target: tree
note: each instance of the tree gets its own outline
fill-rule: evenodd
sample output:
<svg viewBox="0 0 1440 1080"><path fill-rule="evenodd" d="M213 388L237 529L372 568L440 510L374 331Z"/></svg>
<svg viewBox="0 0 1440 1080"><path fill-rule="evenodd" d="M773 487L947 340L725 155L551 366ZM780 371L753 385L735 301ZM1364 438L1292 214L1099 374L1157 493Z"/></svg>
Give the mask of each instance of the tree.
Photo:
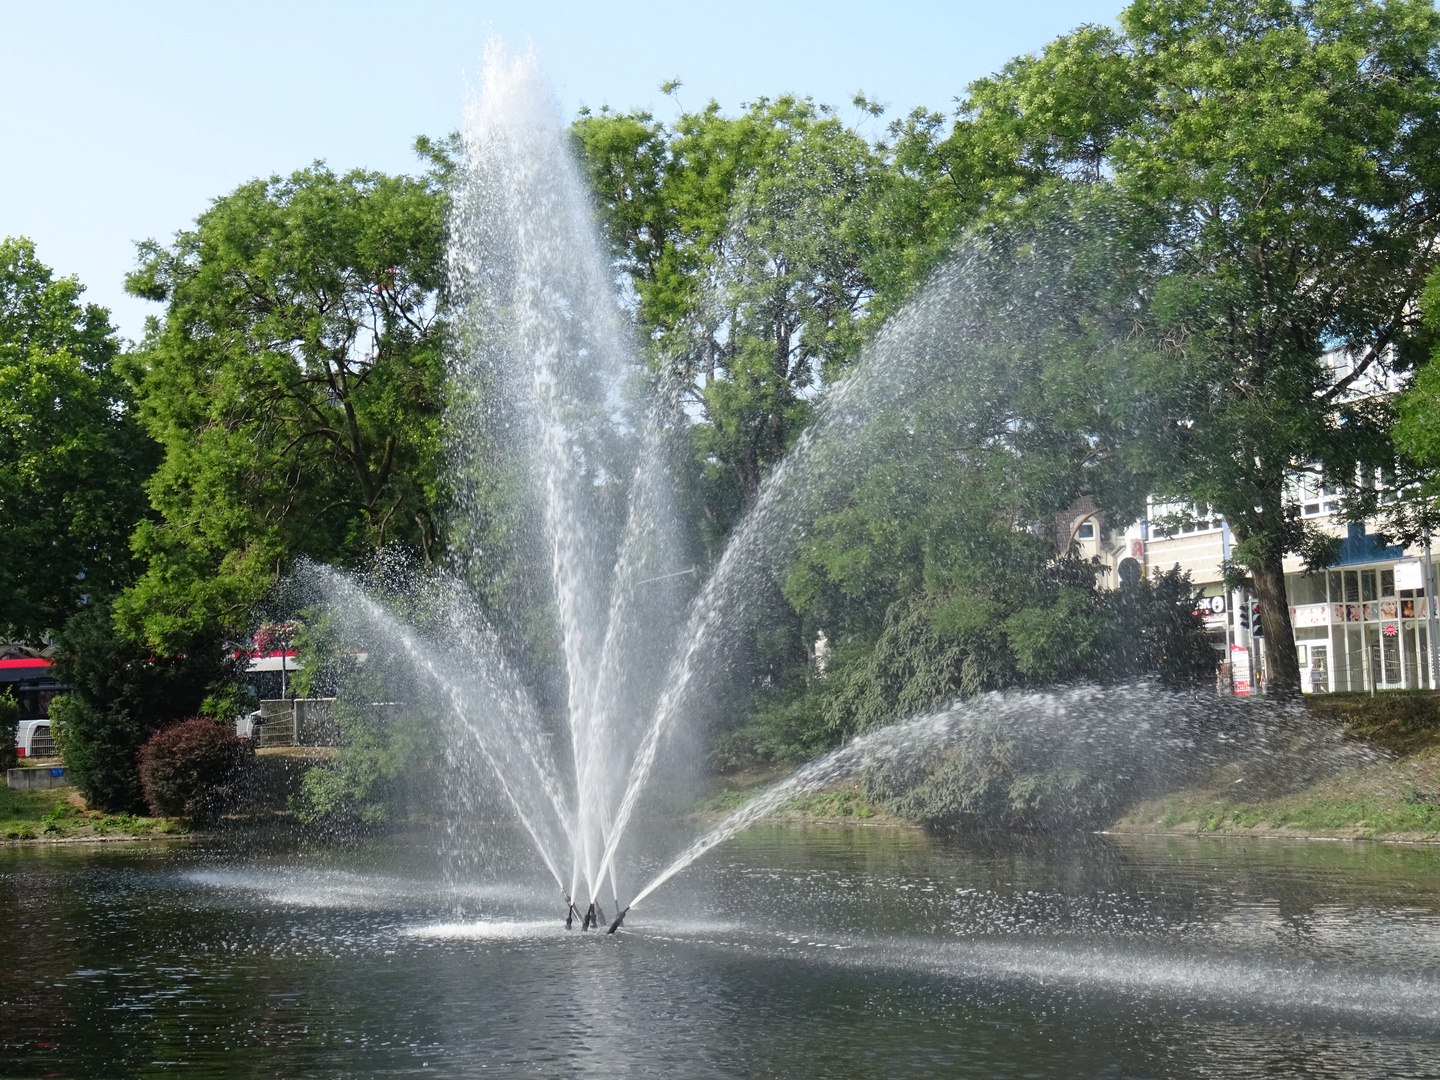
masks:
<svg viewBox="0 0 1440 1080"><path fill-rule="evenodd" d="M14 767L18 759L16 746L19 712L18 705L9 687L0 696L0 767L7 769Z"/></svg>
<svg viewBox="0 0 1440 1080"><path fill-rule="evenodd" d="M34 642L88 603L107 602L134 578L134 569L126 538L147 509L142 484L158 457L135 418L130 392L114 369L120 346L104 308L79 302L83 288L75 278L58 279L36 257L33 243L22 238L0 241L0 550L0 633Z"/></svg>
<svg viewBox="0 0 1440 1080"><path fill-rule="evenodd" d="M839 373L857 352L874 284L867 266L875 241L870 219L888 178L882 158L827 108L799 98L760 99L738 117L724 117L714 103L665 127L646 113L583 115L575 125L575 138L593 186L601 221L619 265L628 271L636 292L638 319L650 338L654 365L676 374L703 420L694 430L697 455L706 476L701 506L715 533L723 534L737 513L753 504L765 472L784 454L808 418L808 398L823 382Z"/></svg>
<svg viewBox="0 0 1440 1080"><path fill-rule="evenodd" d="M1209 504L1226 516L1236 541L1232 557L1259 597L1275 694L1298 694L1299 676L1284 584L1283 559L1295 552L1323 564L1329 544L1287 506L1286 485L1298 471L1321 468L1330 484L1355 486L1359 475L1391 462L1385 403L1357 397L1356 388L1378 373L1410 364L1419 327L1416 299L1435 258L1440 178L1440 72L1436 72L1440 18L1428 0L1348 3L1293 3L1285 0L1136 0L1121 17L1122 33L1085 27L973 86L954 136L977 172L992 175L989 214L1015 213L1027 200L1067 187L1120 203L1127 228L1108 242L1127 247L1146 272L1134 296L1135 321L1154 346L1149 360L1126 359L1133 397L1149 401L1148 423L1136 423L1123 443L1136 470L1155 478L1155 495ZM1337 377L1321 358L1333 347L1345 348L1355 363Z"/></svg>
<svg viewBox="0 0 1440 1080"><path fill-rule="evenodd" d="M1436 496L1440 494L1440 269L1431 275L1421 301L1425 329L1429 332L1431 351L1429 360L1417 369L1414 383L1397 403L1397 420L1394 430L1396 443L1403 455L1398 477L1407 497L1385 507L1387 532L1412 542L1440 531L1440 518L1436 509Z"/></svg>
<svg viewBox="0 0 1440 1080"><path fill-rule="evenodd" d="M785 575L784 594L804 620L811 640L820 632L833 649L822 681L810 670L787 673L754 720L757 746L773 755L802 757L863 731L961 696L1005 688L1150 675L1187 685L1213 671L1216 660L1195 610L1189 582L1170 574L1110 592L1096 588L1097 567L1067 550L1069 509L1085 494L1133 513L1144 504L1145 480L1129 470L1112 437L1098 438L1092 418L1100 394L1076 394L1096 365L1115 370L1134 354L1124 322L1107 319L1107 284L1126 275L1089 251L1088 234L1108 229L1109 221L1072 222L1063 201L1037 220L990 225L969 235L960 256L925 287L913 310L884 331L859 387L847 400L847 415L863 417L838 442L823 435L807 447L805 488L812 507ZM1072 225L1069 244L1059 242L1065 224ZM794 701L802 675L807 689Z"/></svg>
<svg viewBox="0 0 1440 1080"><path fill-rule="evenodd" d="M319 164L284 178L252 181L219 200L167 249L151 241L141 245L142 266L126 280L131 293L167 304L165 318L149 324L146 341L126 369L137 388L143 423L164 449L164 459L147 488L159 520L142 522L133 543L148 568L117 605L117 618L129 634L166 650L202 631L242 632L257 603L298 556L351 565L382 545L401 544L428 561L438 556L439 432L443 367L437 302L443 273L445 199L436 181L357 171L340 176Z"/></svg>

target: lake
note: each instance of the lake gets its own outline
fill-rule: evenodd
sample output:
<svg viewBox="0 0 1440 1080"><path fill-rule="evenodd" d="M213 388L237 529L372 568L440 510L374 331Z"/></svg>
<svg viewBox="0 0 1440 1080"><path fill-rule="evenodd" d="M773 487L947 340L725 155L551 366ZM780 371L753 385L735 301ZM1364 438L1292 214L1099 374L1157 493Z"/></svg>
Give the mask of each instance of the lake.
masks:
<svg viewBox="0 0 1440 1080"><path fill-rule="evenodd" d="M1109 837L946 839L907 829L779 823L752 829L711 854L634 910L616 936L563 930L564 903L509 829L471 833L460 858L427 834L371 841L339 851L290 842L248 840L0 848L0 1075L98 1077L568 1076L775 1077L1411 1077L1440 1074L1440 848L1380 844ZM657 852L676 843L652 828Z"/></svg>

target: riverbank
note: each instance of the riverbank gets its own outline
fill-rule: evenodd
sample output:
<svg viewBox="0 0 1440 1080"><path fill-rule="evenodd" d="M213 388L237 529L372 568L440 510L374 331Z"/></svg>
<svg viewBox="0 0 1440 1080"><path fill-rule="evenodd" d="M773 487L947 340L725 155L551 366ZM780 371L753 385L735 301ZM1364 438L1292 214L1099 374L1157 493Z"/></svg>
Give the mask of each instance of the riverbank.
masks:
<svg viewBox="0 0 1440 1080"><path fill-rule="evenodd" d="M1310 697L1304 702L1317 721L1336 727L1354 751L1355 766L1336 772L1306 755L1336 745L1330 740L1295 745L1293 758L1273 756L1228 764L1194 786L1137 804L1104 832L1118 834L1221 835L1337 840L1382 839L1400 842L1440 843L1440 696L1428 693L1394 693L1379 695ZM807 821L917 828L917 824L865 799L860 785L848 781L790 801L768 817L772 821ZM698 816L707 823L719 820L789 772L778 767L723 777L720 790L698 808ZM1321 779L1291 779L1322 771Z"/></svg>
<svg viewBox="0 0 1440 1080"><path fill-rule="evenodd" d="M188 830L174 819L146 817L128 814L112 815L90 810L74 787L35 791L20 791L0 787L0 844L37 843L59 843L134 840L184 834Z"/></svg>
<svg viewBox="0 0 1440 1080"><path fill-rule="evenodd" d="M1307 699L1306 704L1315 716L1339 723L1346 739L1370 751L1373 760L1289 789L1270 783L1255 786L1255 774L1270 762L1238 762L1221 768L1200 784L1137 805L1108 831L1116 833L1151 833L1185 835L1224 835L1440 843L1440 700L1433 694L1395 693L1382 695Z"/></svg>

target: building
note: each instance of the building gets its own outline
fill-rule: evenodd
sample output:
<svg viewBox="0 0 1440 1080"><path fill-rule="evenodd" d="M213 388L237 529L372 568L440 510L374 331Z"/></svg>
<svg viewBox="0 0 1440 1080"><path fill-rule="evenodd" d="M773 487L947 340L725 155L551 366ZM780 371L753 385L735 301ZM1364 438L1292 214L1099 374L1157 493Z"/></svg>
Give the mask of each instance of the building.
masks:
<svg viewBox="0 0 1440 1080"><path fill-rule="evenodd" d="M1342 541L1336 564L1308 575L1297 557L1286 558L1286 582L1304 692L1334 692L1435 687L1429 644L1424 549L1383 545L1360 525L1339 521L1336 494L1309 490L1297 483L1294 491L1301 514ZM1192 576L1213 644L1226 655L1225 675L1236 693L1247 694L1264 685L1266 644L1251 596L1224 587L1222 569L1231 552L1228 523L1205 507L1150 502L1145 518L1123 529L1110 529L1092 506L1077 502L1069 518L1070 538L1083 556L1098 559L1104 568L1099 584L1116 588L1124 575L1160 572L1178 566Z"/></svg>

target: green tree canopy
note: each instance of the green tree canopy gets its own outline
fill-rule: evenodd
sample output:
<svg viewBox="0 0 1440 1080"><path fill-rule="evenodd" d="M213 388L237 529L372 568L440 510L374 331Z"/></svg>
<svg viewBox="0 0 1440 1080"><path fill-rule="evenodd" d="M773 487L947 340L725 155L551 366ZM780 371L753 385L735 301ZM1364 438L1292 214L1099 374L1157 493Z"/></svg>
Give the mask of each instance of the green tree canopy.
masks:
<svg viewBox="0 0 1440 1080"><path fill-rule="evenodd" d="M974 84L944 152L984 181L986 214L1004 217L1059 189L1117 204L1125 227L1103 241L1130 250L1142 270L1133 299L1134 321L1152 344L1149 361L1126 359L1131 398L1149 402L1148 418L1117 443L1138 473L1152 477L1154 494L1211 505L1225 515L1237 541L1233 556L1260 598L1275 692L1295 693L1299 686L1282 564L1289 553L1322 557L1327 545L1287 505L1287 482L1299 472L1320 468L1331 484L1354 486L1361 474L1391 462L1386 400L1358 393L1367 381L1412 362L1420 327L1416 299L1435 260L1440 186L1440 18L1428 0L1296 3L1285 0L1138 0L1123 12L1120 33L1086 27ZM1338 374L1322 357L1342 347L1353 362Z"/></svg>
<svg viewBox="0 0 1440 1080"><path fill-rule="evenodd" d="M890 175L875 150L828 109L803 99L760 99L738 117L725 117L714 103L665 126L646 113L582 115L573 130L613 252L634 283L638 319L651 341L653 362L679 377L702 421L695 428L696 451L707 480L700 500L712 527L723 533L739 510L753 503L766 470L782 456L809 417L808 397L856 356L874 286L869 265L877 245L872 220Z"/></svg>
<svg viewBox="0 0 1440 1080"><path fill-rule="evenodd" d="M356 171L340 176L319 164L289 176L249 182L217 202L167 249L153 242L141 245L142 266L126 280L130 292L168 305L127 369L139 392L143 421L166 455L147 488L160 520L143 522L133 541L148 569L117 607L126 631L162 649L208 626L242 631L256 603L299 555L345 566L381 546L402 543L429 560L436 555L440 410L443 368L437 300L443 276L445 198L435 181Z"/></svg>
<svg viewBox="0 0 1440 1080"><path fill-rule="evenodd" d="M58 279L36 257L34 243L22 238L0 241L0 550L0 634L33 641L60 626L87 602L107 601L134 578L134 568L126 538L146 509L142 484L157 460L154 448L136 421L128 389L113 367L120 347L105 308L79 301L83 288L75 278Z"/></svg>

